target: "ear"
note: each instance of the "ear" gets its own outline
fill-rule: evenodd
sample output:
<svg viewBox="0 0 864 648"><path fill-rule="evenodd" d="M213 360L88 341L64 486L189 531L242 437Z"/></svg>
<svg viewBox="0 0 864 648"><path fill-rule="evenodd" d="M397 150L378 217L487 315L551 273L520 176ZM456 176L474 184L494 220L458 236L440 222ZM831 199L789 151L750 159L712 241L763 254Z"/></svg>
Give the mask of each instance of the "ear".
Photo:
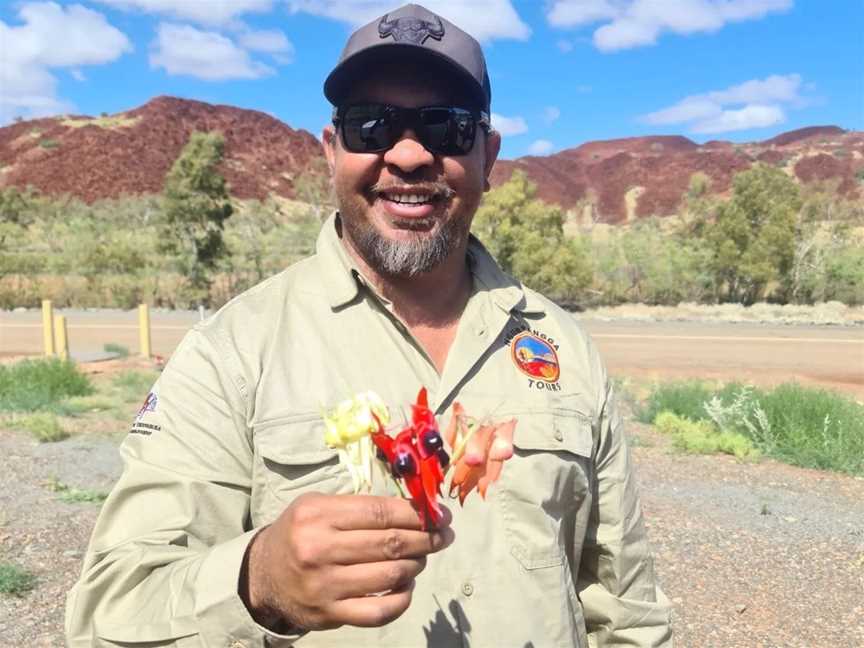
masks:
<svg viewBox="0 0 864 648"><path fill-rule="evenodd" d="M322 131L322 142L325 156L331 176L334 174L335 165L336 149L338 145L336 130L332 124L327 124Z"/></svg>
<svg viewBox="0 0 864 648"><path fill-rule="evenodd" d="M491 186L489 180L494 164L497 159L500 150L501 142L501 136L499 132L495 130L491 130L487 135L485 139L485 150L484 173L484 192L490 191Z"/></svg>

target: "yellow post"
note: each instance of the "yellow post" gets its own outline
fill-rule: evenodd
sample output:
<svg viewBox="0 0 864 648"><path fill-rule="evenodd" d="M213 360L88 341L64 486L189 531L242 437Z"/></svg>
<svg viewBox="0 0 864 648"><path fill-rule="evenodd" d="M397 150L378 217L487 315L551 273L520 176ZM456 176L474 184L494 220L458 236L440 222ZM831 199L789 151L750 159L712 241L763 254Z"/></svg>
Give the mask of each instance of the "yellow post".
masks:
<svg viewBox="0 0 864 648"><path fill-rule="evenodd" d="M150 327L149 306L146 304L139 304L139 340L140 352L142 356L148 360L151 356L151 334Z"/></svg>
<svg viewBox="0 0 864 648"><path fill-rule="evenodd" d="M66 320L64 315L56 315L54 325L56 336L57 353L62 360L69 360L69 354Z"/></svg>
<svg viewBox="0 0 864 648"><path fill-rule="evenodd" d="M42 300L43 343L44 353L47 356L53 356L55 353L54 328L53 308L51 300Z"/></svg>

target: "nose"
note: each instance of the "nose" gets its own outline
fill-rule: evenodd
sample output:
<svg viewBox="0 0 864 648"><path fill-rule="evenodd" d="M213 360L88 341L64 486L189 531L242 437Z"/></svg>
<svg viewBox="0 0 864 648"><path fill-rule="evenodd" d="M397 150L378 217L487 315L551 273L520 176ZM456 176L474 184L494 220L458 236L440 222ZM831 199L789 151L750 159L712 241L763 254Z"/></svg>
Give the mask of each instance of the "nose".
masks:
<svg viewBox="0 0 864 648"><path fill-rule="evenodd" d="M410 173L424 166L431 166L434 162L434 155L424 147L412 129L406 129L395 144L385 152L384 160L386 164L395 166L406 173Z"/></svg>

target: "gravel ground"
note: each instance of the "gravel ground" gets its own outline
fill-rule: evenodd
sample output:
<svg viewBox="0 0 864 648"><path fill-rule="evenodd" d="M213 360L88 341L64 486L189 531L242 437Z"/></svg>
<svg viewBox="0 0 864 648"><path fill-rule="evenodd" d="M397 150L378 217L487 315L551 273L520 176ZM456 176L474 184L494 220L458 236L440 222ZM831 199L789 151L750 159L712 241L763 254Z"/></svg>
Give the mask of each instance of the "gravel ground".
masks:
<svg viewBox="0 0 864 648"><path fill-rule="evenodd" d="M676 645L680 648L852 648L864 646L864 480L819 471L800 469L766 460L758 464L743 464L723 456L688 456L671 452L666 440L648 428L632 422L634 451L659 577L674 606ZM64 596L79 574L80 561L99 508L95 505L61 503L46 484L53 478L77 488L107 490L121 469L115 442L94 435L80 436L59 443L40 445L21 434L0 430L0 560L15 562L38 576L37 588L22 598L0 596L0 648L62 646Z"/></svg>

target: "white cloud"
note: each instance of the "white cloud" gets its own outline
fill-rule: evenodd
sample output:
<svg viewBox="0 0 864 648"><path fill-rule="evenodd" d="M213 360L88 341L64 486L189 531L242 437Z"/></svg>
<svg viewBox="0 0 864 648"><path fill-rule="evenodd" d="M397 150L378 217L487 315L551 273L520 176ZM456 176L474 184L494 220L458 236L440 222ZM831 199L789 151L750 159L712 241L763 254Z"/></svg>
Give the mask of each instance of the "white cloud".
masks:
<svg viewBox="0 0 864 648"><path fill-rule="evenodd" d="M510 136L522 134L528 131L528 127L524 118L520 116L512 117L507 117L494 113L491 116L492 127L496 130L503 136Z"/></svg>
<svg viewBox="0 0 864 648"><path fill-rule="evenodd" d="M97 2L123 10L135 10L157 14L166 15L207 25L225 25L229 24L242 14L252 12L267 12L271 10L273 4L272 0L96 0Z"/></svg>
<svg viewBox="0 0 864 648"><path fill-rule="evenodd" d="M552 142L542 139L540 139L533 142L529 147L528 151L530 155L547 155L553 150L554 146Z"/></svg>
<svg viewBox="0 0 864 648"><path fill-rule="evenodd" d="M721 90L688 96L669 107L644 115L642 121L654 125L689 123L689 130L693 133L717 133L771 126L785 121L784 105L795 107L805 102L800 95L802 80L799 74L784 75L773 75L763 79L755 79Z"/></svg>
<svg viewBox="0 0 864 648"><path fill-rule="evenodd" d="M526 40L532 32L527 24L521 20L510 0L473 0L469 2L462 0L424 0L423 6L440 15L475 37L481 42L499 38ZM346 22L355 27L365 24L400 6L391 0L287 0L288 7L293 12L302 12Z"/></svg>
<svg viewBox="0 0 864 648"><path fill-rule="evenodd" d="M21 4L17 14L22 25L14 26L0 21L0 40L3 50L0 62L0 125L18 116L31 118L73 111L75 106L56 95L57 78L49 71L53 68L70 68L74 78L83 77L79 66L105 64L132 50L131 44L126 36L108 23L103 15L77 4L64 7L54 2L32 2Z"/></svg>
<svg viewBox="0 0 864 648"><path fill-rule="evenodd" d="M209 81L215 81L231 79L254 79L273 74L273 69L250 58L249 54L224 35L209 31L202 31L190 26L165 23L161 23L157 30L157 37L151 45L150 62L152 68L164 68L169 75L186 75Z"/></svg>
<svg viewBox="0 0 864 648"><path fill-rule="evenodd" d="M238 36L238 42L247 49L257 51L274 54L279 53L284 54L289 53L293 53L293 46L281 30L262 30L258 31L250 30L242 33Z"/></svg>
<svg viewBox="0 0 864 648"><path fill-rule="evenodd" d="M547 20L552 26L560 28L572 28L600 22L605 23L594 32L594 44L599 50L610 51L655 44L661 34L668 31L679 34L717 31L728 23L759 19L772 12L786 11L792 7L794 0L555 0L547 13Z"/></svg>
<svg viewBox="0 0 864 648"><path fill-rule="evenodd" d="M556 106L549 106L544 109L544 120L549 124L553 123L559 119L561 114L560 109Z"/></svg>
<svg viewBox="0 0 864 648"><path fill-rule="evenodd" d="M709 134L752 129L766 127L785 122L785 115L782 109L775 105L764 105L752 104L740 109L726 110L714 117L703 120L693 125L691 132Z"/></svg>

